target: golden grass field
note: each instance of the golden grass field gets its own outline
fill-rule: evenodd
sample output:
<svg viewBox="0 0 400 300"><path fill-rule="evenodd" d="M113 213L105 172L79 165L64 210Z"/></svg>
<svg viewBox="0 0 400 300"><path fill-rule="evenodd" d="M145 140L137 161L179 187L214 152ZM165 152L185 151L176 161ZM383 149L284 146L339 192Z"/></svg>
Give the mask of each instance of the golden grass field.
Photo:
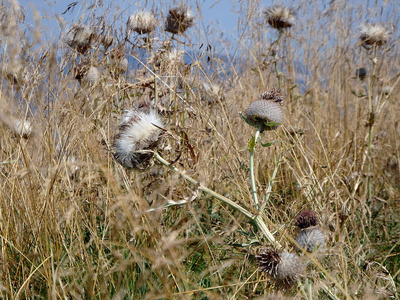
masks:
<svg viewBox="0 0 400 300"><path fill-rule="evenodd" d="M222 36L218 28L204 29L199 11L192 5L194 19L183 32L172 33L163 31L170 3L161 1L147 4L154 12L155 24L148 33L139 33L124 20L136 11L113 12L101 1L84 1L77 23L67 25L58 40L47 40L41 32L39 19L33 27L26 27L18 2L2 1L0 24L1 55L0 124L0 294L2 299L393 299L399 298L400 266L400 122L399 94L400 68L398 39L399 4L388 1L368 3L369 8L344 1L294 1L290 6L297 15L294 28L276 30L263 19L262 12L266 7L261 1L238 1L236 7L239 19L237 36ZM165 131L156 152L177 169L167 167L154 159L146 170L126 169L115 161L113 144L124 109L155 109L163 122ZM275 142L267 148L257 143L254 154L254 179L261 210L256 208L251 187L249 160L249 143L258 129L248 125L239 115L265 91L280 86L283 100L283 124L277 129L260 133L260 142ZM296 282L282 289L271 276L259 270L256 254L266 246L297 254L306 266ZM297 249L295 219L303 210L315 211L327 245L312 254ZM362 23L381 23L388 32L385 43L371 42L369 46L359 37ZM220 200L220 196L235 202L259 220L259 224ZM266 225L274 240L269 239L260 228L261 223ZM364 80L357 77L358 68L368 69ZM218 192L216 199L207 189ZM197 184L181 176L190 176Z"/></svg>

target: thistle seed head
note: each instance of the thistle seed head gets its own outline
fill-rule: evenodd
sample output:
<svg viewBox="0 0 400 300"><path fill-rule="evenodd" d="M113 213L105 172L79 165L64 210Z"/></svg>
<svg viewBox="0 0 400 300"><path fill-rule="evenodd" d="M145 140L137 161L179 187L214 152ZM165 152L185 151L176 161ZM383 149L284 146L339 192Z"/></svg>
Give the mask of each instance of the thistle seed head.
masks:
<svg viewBox="0 0 400 300"><path fill-rule="evenodd" d="M283 103L283 99L279 93L280 89L273 89L264 93L260 96L260 100L258 100L250 104L250 105L246 111L246 117L249 124L255 127L262 127L261 131L266 130L272 130L278 128L279 124L270 126L269 127L268 123L282 123L283 119L283 115L281 106Z"/></svg>
<svg viewBox="0 0 400 300"><path fill-rule="evenodd" d="M262 248L256 256L259 268L261 272L266 272L275 282L279 287L284 288L289 288L293 287L299 278L303 274L304 270L304 265L301 260L296 254L285 252L278 252L272 248Z"/></svg>
<svg viewBox="0 0 400 300"><path fill-rule="evenodd" d="M32 126L30 121L25 119L13 119L12 122L12 126L11 128L13 129L14 133L24 138L28 138L31 135L32 131Z"/></svg>
<svg viewBox="0 0 400 300"><path fill-rule="evenodd" d="M127 28L130 30L137 32L139 34L144 34L149 33L155 30L157 22L157 21L153 13L151 12L144 11L140 11L129 17L127 24Z"/></svg>
<svg viewBox="0 0 400 300"><path fill-rule="evenodd" d="M182 34L189 28L193 26L194 22L194 18L191 11L182 5L181 7L178 7L170 9L165 24L165 31L170 32L174 34Z"/></svg>
<svg viewBox="0 0 400 300"><path fill-rule="evenodd" d="M366 77L368 72L366 68L358 68L356 71L356 77L360 80L364 80Z"/></svg>
<svg viewBox="0 0 400 300"><path fill-rule="evenodd" d="M85 26L78 25L74 25L67 33L64 39L65 43L70 47L74 49L83 54L84 53L90 48L95 37L95 33L89 27Z"/></svg>
<svg viewBox="0 0 400 300"><path fill-rule="evenodd" d="M295 219L295 225L300 229L308 228L313 226L317 226L318 224L318 219L314 211L310 210L308 210L301 212Z"/></svg>
<svg viewBox="0 0 400 300"><path fill-rule="evenodd" d="M123 115L122 120L118 127L118 132L114 138L114 157L116 161L126 168L131 169L133 168L143 170L147 168L153 155L152 153L143 153L142 150L154 150L159 144L162 133L161 127L163 126L163 123L156 113L153 111L146 113L138 111L133 111L129 110Z"/></svg>
<svg viewBox="0 0 400 300"><path fill-rule="evenodd" d="M100 77L100 73L98 69L96 67L87 65L88 64L80 64L75 67L75 77L79 82L81 84L95 85L98 81Z"/></svg>
<svg viewBox="0 0 400 300"><path fill-rule="evenodd" d="M382 46L386 44L388 42L389 38L389 32L387 28L381 24L377 23L373 23L375 24L365 24L361 25L360 30L360 35L359 37L364 47L369 48L372 46Z"/></svg>
<svg viewBox="0 0 400 300"><path fill-rule="evenodd" d="M313 252L318 249L321 249L325 247L325 236L320 230L317 226L315 226L306 228L300 230L296 238L296 242L304 249L309 252Z"/></svg>
<svg viewBox="0 0 400 300"><path fill-rule="evenodd" d="M281 6L277 5L277 6L270 7L265 9L264 14L266 21L270 26L276 29L280 30L284 29L289 28L295 25L296 18L295 17L294 9L285 7L286 6Z"/></svg>

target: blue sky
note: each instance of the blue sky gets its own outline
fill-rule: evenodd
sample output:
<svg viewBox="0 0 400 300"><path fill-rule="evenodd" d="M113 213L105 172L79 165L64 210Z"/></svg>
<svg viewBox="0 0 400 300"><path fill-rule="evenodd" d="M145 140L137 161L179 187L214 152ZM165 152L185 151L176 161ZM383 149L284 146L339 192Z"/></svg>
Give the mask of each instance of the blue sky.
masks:
<svg viewBox="0 0 400 300"><path fill-rule="evenodd" d="M42 0L19 0L20 5L24 7L28 16L25 22L33 26L34 22L33 17L33 10L38 11L41 17L42 31L45 36L49 37L57 37L59 33L59 29L55 17L56 14L61 15L67 8L69 4L75 1L78 3L73 12L62 15L68 23L76 22L82 14L82 10L80 10L81 4L85 2L80 0L69 0L71 1L59 0L48 1ZM238 16L235 10L238 11L237 1L225 0L200 0L192 2L191 8L197 15L199 12L198 7L202 15L198 20L205 22L197 25L206 28L210 26L226 33L231 34L237 29ZM119 6L119 11L123 11L121 19L122 23L126 22L127 17L138 10L151 10L153 1L116 1L102 0L106 6L112 4L113 7ZM154 1L160 3L160 7L156 7L156 11L162 9L167 9L172 1Z"/></svg>

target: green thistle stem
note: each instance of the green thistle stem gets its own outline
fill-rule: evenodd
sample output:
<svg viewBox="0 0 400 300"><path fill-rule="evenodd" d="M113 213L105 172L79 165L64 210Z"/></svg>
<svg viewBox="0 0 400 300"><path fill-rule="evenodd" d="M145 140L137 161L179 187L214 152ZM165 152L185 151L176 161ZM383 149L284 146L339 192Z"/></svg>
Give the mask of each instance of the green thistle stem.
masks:
<svg viewBox="0 0 400 300"><path fill-rule="evenodd" d="M210 195L215 198L227 204L236 210L240 212L245 216L262 232L269 242L274 244L279 247L280 247L279 243L277 242L272 234L267 227L263 219L258 215L256 216L238 204L227 198L223 196L204 186L189 176L182 171L172 165L158 154L156 151L154 154L154 158L162 164L181 176L183 178L189 182L197 186L199 190Z"/></svg>
<svg viewBox="0 0 400 300"><path fill-rule="evenodd" d="M252 194L255 206L255 207L258 211L259 208L259 203L257 193L257 189L255 180L254 167L254 154L258 138L263 128L263 125L260 125L257 129L257 130L254 137L254 145L250 145L250 174L251 184Z"/></svg>

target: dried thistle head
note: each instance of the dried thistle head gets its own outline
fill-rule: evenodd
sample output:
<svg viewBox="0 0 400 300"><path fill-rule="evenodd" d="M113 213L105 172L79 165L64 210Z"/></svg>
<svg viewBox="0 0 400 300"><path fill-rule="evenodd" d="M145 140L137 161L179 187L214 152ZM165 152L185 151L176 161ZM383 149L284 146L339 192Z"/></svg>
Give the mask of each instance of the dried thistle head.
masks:
<svg viewBox="0 0 400 300"><path fill-rule="evenodd" d="M261 248L257 254L256 257L260 271L265 272L273 279L278 287L285 288L289 288L293 287L299 278L303 274L304 270L304 265L301 260L296 254L285 252L279 252L272 248Z"/></svg>
<svg viewBox="0 0 400 300"><path fill-rule="evenodd" d="M296 242L304 249L309 252L313 252L316 250L321 249L325 247L325 236L321 230L316 226L312 226L312 227L305 228L300 230L296 238Z"/></svg>
<svg viewBox="0 0 400 300"><path fill-rule="evenodd" d="M290 8L288 8L284 6L277 5L269 8L265 8L264 15L267 23L272 27L279 30L289 28L295 25L296 18L295 17L294 9Z"/></svg>
<svg viewBox="0 0 400 300"><path fill-rule="evenodd" d="M154 150L159 145L161 138L163 122L155 112L151 111L148 113L137 111L127 110L123 116L121 122L118 127L118 132L114 138L114 157L116 161L126 168L143 170L147 168L153 155L152 153L146 153L142 150Z"/></svg>
<svg viewBox="0 0 400 300"><path fill-rule="evenodd" d="M360 35L359 37L363 46L368 49L372 46L381 46L385 45L388 41L389 39L389 32L387 28L381 24L377 23L373 23L375 24L365 24L361 25L360 30Z"/></svg>
<svg viewBox="0 0 400 300"><path fill-rule="evenodd" d="M9 127L14 134L21 137L26 138L26 139L30 137L32 133L32 125L30 121L24 118L23 119L17 118L13 116L9 113L8 112L0 111L0 121L2 122Z"/></svg>
<svg viewBox="0 0 400 300"><path fill-rule="evenodd" d="M194 18L191 11L186 7L182 6L170 9L165 24L165 31L170 32L174 34L182 34L189 28L193 26L194 22Z"/></svg>
<svg viewBox="0 0 400 300"><path fill-rule="evenodd" d="M310 210L308 210L301 212L295 219L295 224L298 228L302 229L318 225L318 219L314 211Z"/></svg>
<svg viewBox="0 0 400 300"><path fill-rule="evenodd" d="M282 123L283 119L283 115L281 106L283 103L283 99L281 95L279 89L272 89L260 95L260 100L255 101L247 108L246 113L246 117L249 124L255 127L262 127L261 131L266 130L272 130L278 128L279 124L275 124L270 125L270 123Z"/></svg>
<svg viewBox="0 0 400 300"><path fill-rule="evenodd" d="M96 35L92 29L86 26L77 25L73 25L69 31L67 33L64 39L65 43L70 47L78 51L79 52L84 54L91 47Z"/></svg>
<svg viewBox="0 0 400 300"><path fill-rule="evenodd" d="M355 73L356 77L360 80L364 80L366 77L368 72L367 69L362 67L363 68L358 68Z"/></svg>
<svg viewBox="0 0 400 300"><path fill-rule="evenodd" d="M89 64L79 64L74 68L75 79L77 79L81 85L85 84L92 85L96 84L99 80L100 76L100 72L99 71L96 67L88 65Z"/></svg>
<svg viewBox="0 0 400 300"><path fill-rule="evenodd" d="M155 16L152 12L144 11L140 11L130 16L127 22L127 27L128 29L136 32L139 34L144 34L149 33L155 30L157 22Z"/></svg>

